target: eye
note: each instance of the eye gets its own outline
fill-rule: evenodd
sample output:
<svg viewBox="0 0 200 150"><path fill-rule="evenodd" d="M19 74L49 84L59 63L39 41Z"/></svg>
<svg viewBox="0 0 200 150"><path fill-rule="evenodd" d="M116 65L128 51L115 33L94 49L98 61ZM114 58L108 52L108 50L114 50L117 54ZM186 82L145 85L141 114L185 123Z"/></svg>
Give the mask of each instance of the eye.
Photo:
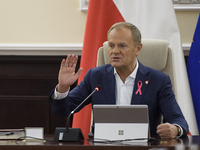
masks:
<svg viewBox="0 0 200 150"><path fill-rule="evenodd" d="M114 48L114 45L112 44L109 45L110 48Z"/></svg>
<svg viewBox="0 0 200 150"><path fill-rule="evenodd" d="M121 48L125 48L127 46L123 44L119 46L121 46Z"/></svg>

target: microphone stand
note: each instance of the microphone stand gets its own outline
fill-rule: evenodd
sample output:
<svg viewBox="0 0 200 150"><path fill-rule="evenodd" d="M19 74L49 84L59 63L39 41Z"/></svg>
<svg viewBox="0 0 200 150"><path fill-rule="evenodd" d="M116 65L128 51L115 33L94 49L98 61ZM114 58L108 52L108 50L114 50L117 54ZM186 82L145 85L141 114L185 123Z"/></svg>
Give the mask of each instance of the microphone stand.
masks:
<svg viewBox="0 0 200 150"><path fill-rule="evenodd" d="M77 109L81 106L82 106L85 101L97 91L100 89L100 86L97 86L90 95L87 96L76 108L72 111L71 112L67 118L66 124L66 128L60 127L56 127L54 136L54 140L55 142L62 141L79 141L84 140L84 137L80 128L70 128L68 127L69 121L70 118L72 114L74 114Z"/></svg>

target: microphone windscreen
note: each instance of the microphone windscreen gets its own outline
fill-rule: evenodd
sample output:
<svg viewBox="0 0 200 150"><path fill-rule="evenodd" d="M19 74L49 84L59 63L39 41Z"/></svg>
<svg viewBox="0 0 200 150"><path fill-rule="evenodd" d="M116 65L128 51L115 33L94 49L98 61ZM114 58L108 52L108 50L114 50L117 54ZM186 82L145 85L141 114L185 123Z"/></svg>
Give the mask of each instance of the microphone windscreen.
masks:
<svg viewBox="0 0 200 150"><path fill-rule="evenodd" d="M101 85L97 85L95 89L98 91L101 89Z"/></svg>

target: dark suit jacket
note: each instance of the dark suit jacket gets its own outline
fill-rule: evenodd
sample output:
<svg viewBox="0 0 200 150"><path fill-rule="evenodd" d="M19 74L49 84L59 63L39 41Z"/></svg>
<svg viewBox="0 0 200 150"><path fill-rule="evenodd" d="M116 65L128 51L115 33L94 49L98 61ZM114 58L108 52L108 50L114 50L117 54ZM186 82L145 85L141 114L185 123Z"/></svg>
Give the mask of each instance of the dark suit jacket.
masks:
<svg viewBox="0 0 200 150"><path fill-rule="evenodd" d="M175 99L174 94L172 90L172 85L169 77L163 73L143 65L139 61L139 66L135 81L134 89L132 97L131 104L144 104L148 105L149 112L150 132L151 136L157 135L156 130L157 126L161 123L161 115L163 115L163 122L168 122L172 124L177 124L181 126L185 131L184 136L188 133L188 125ZM103 66L97 67L89 70L83 80L77 87L70 91L67 97L61 100L57 100L51 99L51 112L55 115L67 115L77 106L94 90L97 85L101 85L101 90L93 94L85 103L83 107L88 104L92 102L92 105L97 104L116 104L115 99L115 83L116 85L114 74L114 68L109 64ZM141 93L137 92L138 88L138 82L140 81L142 82Z"/></svg>

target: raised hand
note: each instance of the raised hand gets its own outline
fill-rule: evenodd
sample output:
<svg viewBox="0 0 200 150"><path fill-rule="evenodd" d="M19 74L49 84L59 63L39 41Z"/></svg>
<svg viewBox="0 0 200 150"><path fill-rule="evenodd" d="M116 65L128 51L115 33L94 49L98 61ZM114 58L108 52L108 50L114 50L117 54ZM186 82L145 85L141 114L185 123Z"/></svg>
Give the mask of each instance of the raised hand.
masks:
<svg viewBox="0 0 200 150"><path fill-rule="evenodd" d="M82 70L82 68L79 68L78 72L76 74L75 72L75 68L77 63L78 57L77 55L68 55L66 59L67 60L63 59L61 63L60 68L58 79L58 86L57 91L61 93L63 93L67 91L68 91L69 87L78 79L81 74Z"/></svg>

